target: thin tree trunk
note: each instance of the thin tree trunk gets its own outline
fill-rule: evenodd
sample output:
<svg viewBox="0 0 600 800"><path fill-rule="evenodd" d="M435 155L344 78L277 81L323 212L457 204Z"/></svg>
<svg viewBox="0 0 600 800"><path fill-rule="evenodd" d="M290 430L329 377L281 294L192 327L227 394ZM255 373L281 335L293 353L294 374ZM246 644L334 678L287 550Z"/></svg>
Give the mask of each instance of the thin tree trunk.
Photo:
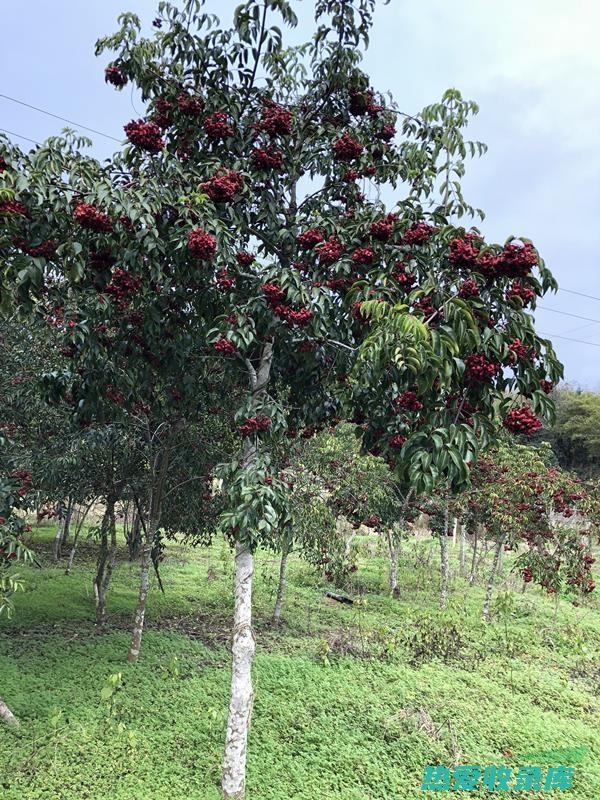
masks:
<svg viewBox="0 0 600 800"><path fill-rule="evenodd" d="M478 545L478 536L479 530L478 526L475 526L473 534L474 535L473 542L473 551L472 556L470 573L469 580L469 585L473 585L475 580L476 574L477 561Z"/></svg>
<svg viewBox="0 0 600 800"><path fill-rule="evenodd" d="M131 643L128 654L128 663L135 663L139 656L144 625L149 585L150 554L152 546L151 542L145 542L142 547L141 552L141 564L140 587L137 607L135 616Z"/></svg>
<svg viewBox="0 0 600 800"><path fill-rule="evenodd" d="M448 546L447 525L445 525L443 531L439 533L440 549L441 560L440 571L441 582L440 583L440 589L439 608L444 609L446 605L448 593L449 564L448 557Z"/></svg>
<svg viewBox="0 0 600 800"><path fill-rule="evenodd" d="M464 577L465 567L466 536L466 532L464 524L460 524L459 529L459 573L461 577Z"/></svg>
<svg viewBox="0 0 600 800"><path fill-rule="evenodd" d="M114 548L109 549L109 532L114 540L115 525L114 512L115 499L109 497L101 525L100 537L100 548L97 563L96 572L93 583L95 599L97 624L104 627L106 621L106 598L112 572L111 558L111 549L113 562L116 552L116 539L114 543Z"/></svg>
<svg viewBox="0 0 600 800"><path fill-rule="evenodd" d="M237 542L235 553L235 602L232 659L231 695L227 727L223 771L222 786L225 800L243 800L245 793L245 777L248 733L251 719L253 700L253 692L251 672L255 646L255 641L251 626L252 612L252 593L253 559L252 554L246 545Z"/></svg>
<svg viewBox="0 0 600 800"><path fill-rule="evenodd" d="M10 727L18 728L20 724L18 720L14 715L11 710L6 704L2 698L0 698L0 719L3 719Z"/></svg>
<svg viewBox="0 0 600 800"><path fill-rule="evenodd" d="M397 599L400 595L400 590L398 584L398 564L400 549L400 539L394 536L394 532L392 530L388 530L387 535L390 560L389 583L390 592L391 596Z"/></svg>
<svg viewBox="0 0 600 800"><path fill-rule="evenodd" d="M483 616L486 621L489 621L491 600L493 591L494 580L498 571L502 551L506 537L502 536L496 545L494 557L487 583L485 599L483 609Z"/></svg>
<svg viewBox="0 0 600 800"><path fill-rule="evenodd" d="M60 555L62 555L62 548L66 546L70 533L70 527L74 506L74 502L72 498L69 498L68 505L61 538L60 545Z"/></svg>
<svg viewBox="0 0 600 800"><path fill-rule="evenodd" d="M56 531L53 542L53 559L55 563L60 559L61 553L61 544L63 532L64 521L64 517L59 517Z"/></svg>
<svg viewBox="0 0 600 800"><path fill-rule="evenodd" d="M285 593L286 585L286 572L287 562L290 550L288 537L285 533L282 548L279 575L279 579L274 609L272 619L273 624L278 625L280 621Z"/></svg>
<svg viewBox="0 0 600 800"><path fill-rule="evenodd" d="M80 518L78 520L69 557L65 573L67 576L71 573L77 548L78 540L81 530L91 508L94 503L96 498L87 506L87 507Z"/></svg>
<svg viewBox="0 0 600 800"><path fill-rule="evenodd" d="M235 551L235 590L232 656L231 691L223 763L222 787L224 800L243 800L245 793L247 743L253 705L252 666L255 650L255 641L252 629L252 593L253 555L246 542L237 541ZM273 354L273 344L268 340L263 346L259 367L256 371L250 360L246 361L250 378L252 409L259 408L269 380ZM247 439L240 469L247 470L257 458L257 446L252 440Z"/></svg>
<svg viewBox="0 0 600 800"><path fill-rule="evenodd" d="M132 638L128 654L128 663L135 663L139 656L144 626L147 601L150 583L149 575L152 558L152 550L156 534L160 524L165 483L169 464L170 450L168 447L158 450L152 460L152 483L149 501L148 524L144 525L141 509L136 498L136 504L139 520L144 532L144 538L141 551L140 587L132 634Z"/></svg>

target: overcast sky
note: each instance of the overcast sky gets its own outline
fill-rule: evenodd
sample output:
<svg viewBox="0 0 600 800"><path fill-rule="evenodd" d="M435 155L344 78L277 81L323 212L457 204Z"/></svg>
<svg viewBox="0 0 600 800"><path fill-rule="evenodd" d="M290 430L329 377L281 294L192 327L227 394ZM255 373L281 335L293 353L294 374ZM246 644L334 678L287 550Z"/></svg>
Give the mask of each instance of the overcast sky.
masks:
<svg viewBox="0 0 600 800"><path fill-rule="evenodd" d="M600 147L600 49L596 38L600 22L600 4L595 0L453 0L392 0L388 6L379 5L365 66L378 90L391 90L403 111L414 112L439 99L446 88L455 87L480 104L480 112L469 132L470 138L483 140L490 146L486 157L470 164L465 181L466 199L487 212L482 228L488 240L503 241L509 235L525 235L534 241L562 287L558 294L546 297L536 315L539 330L552 338L569 382L600 390ZM121 139L123 124L143 112L127 87L121 94L104 83L103 70L107 60L94 58L94 40L116 29L116 16L123 10L135 11L149 23L155 15L154 0L29 0L25 3L3 3L3 40L0 55L0 92ZM64 123L0 97L0 127L38 141L61 130ZM208 0L206 7L228 22L237 3L230 0ZM308 37L313 0L293 3L301 13L301 39ZM91 133L97 156L106 158L118 143ZM24 147L29 143L14 137Z"/></svg>

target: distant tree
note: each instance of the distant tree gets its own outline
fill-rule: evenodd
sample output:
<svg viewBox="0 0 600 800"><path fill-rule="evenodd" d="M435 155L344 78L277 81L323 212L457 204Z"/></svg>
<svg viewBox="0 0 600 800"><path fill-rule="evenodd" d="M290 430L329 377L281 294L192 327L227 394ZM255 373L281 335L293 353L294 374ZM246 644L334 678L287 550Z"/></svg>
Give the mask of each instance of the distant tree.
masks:
<svg viewBox="0 0 600 800"><path fill-rule="evenodd" d="M553 425L544 430L544 436L552 445L560 464L566 468L574 470L584 477L600 476L600 394L588 391L580 391L567 387L556 390L553 395L556 408L556 418Z"/></svg>

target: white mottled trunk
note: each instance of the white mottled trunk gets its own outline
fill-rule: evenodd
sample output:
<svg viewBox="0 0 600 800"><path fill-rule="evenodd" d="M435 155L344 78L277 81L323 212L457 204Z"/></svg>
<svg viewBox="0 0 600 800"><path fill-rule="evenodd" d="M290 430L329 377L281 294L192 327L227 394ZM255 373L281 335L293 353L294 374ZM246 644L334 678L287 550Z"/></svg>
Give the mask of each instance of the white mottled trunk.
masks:
<svg viewBox="0 0 600 800"><path fill-rule="evenodd" d="M146 541L142 547L141 556L140 591L134 622L131 645L128 654L128 663L135 663L139 656L144 625L147 600L149 589L149 581L150 557L152 544Z"/></svg>
<svg viewBox="0 0 600 800"><path fill-rule="evenodd" d="M486 590L486 595L483 610L483 616L486 621L489 621L490 613L490 608L493 590L494 580L498 571L502 552L504 545L505 537L502 537L497 543L491 570L488 579Z"/></svg>
<svg viewBox="0 0 600 800"><path fill-rule="evenodd" d="M0 697L0 718L4 720L8 725L15 728L19 728L19 722L5 702Z"/></svg>
<svg viewBox="0 0 600 800"><path fill-rule="evenodd" d="M473 585L475 580L477 567L478 541L479 526L476 526L473 533L473 548L471 565L469 581L469 585Z"/></svg>
<svg viewBox="0 0 600 800"><path fill-rule="evenodd" d="M446 605L448 592L449 572L448 543L448 530L449 526L448 513L448 508L446 504L443 530L439 533L441 562L440 569L440 596L439 605L442 610Z"/></svg>
<svg viewBox="0 0 600 800"><path fill-rule="evenodd" d="M400 594L398 583L398 565L401 542L399 538L394 536L394 532L390 530L388 533L388 543L390 560L389 581L390 594L395 598L398 598Z"/></svg>
<svg viewBox="0 0 600 800"><path fill-rule="evenodd" d="M464 577L465 565L465 554L466 534L465 527L462 523L459 526L459 574Z"/></svg>
<svg viewBox="0 0 600 800"><path fill-rule="evenodd" d="M245 793L245 782L247 743L253 704L253 692L251 672L255 646L255 641L251 626L252 616L252 594L253 556L247 546L238 542L235 551L235 602L232 659L231 695L227 727L223 769L222 787L225 800L243 800Z"/></svg>
<svg viewBox="0 0 600 800"><path fill-rule="evenodd" d="M444 532L439 533L441 562L440 569L440 594L439 605L441 609L445 608L447 600L448 590L449 564L448 557L448 538L444 530Z"/></svg>
<svg viewBox="0 0 600 800"><path fill-rule="evenodd" d="M53 559L56 563L59 559L61 554L61 546L63 531L64 520L59 520L53 542L52 551L53 549Z"/></svg>
<svg viewBox="0 0 600 800"><path fill-rule="evenodd" d="M279 575L279 579L275 605L272 618L272 623L277 624L280 622L286 586L286 570L289 553L289 544L285 540L282 547Z"/></svg>

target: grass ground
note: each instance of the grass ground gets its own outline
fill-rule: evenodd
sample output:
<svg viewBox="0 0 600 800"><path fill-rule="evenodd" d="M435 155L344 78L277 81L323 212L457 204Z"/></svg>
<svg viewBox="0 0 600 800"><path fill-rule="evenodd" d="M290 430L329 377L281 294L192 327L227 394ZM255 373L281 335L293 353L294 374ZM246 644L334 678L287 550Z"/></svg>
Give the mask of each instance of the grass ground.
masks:
<svg viewBox="0 0 600 800"><path fill-rule="evenodd" d="M268 553L259 554L256 567L255 612L257 643L255 670L256 695L248 757L248 800L413 800L441 795L420 790L425 765L569 765L575 768L574 788L568 791L501 792L501 798L566 796L575 800L600 798L600 613L596 599L585 607L574 607L566 597L558 603L530 587L523 595L515 582L513 594L498 605L493 625L482 624L483 589L453 575L450 609L438 613L434 542L406 545L400 568L401 599L386 597L386 563L373 540L365 538L352 592L362 600L350 608L325 599L325 585L305 563L292 558L283 624L275 631L268 625L276 587L277 559ZM23 723L18 733L0 727L0 797L13 800L217 800L229 684L228 632L232 610L232 561L226 545L218 543L208 550L171 546L162 570L166 595L153 588L140 660L134 668L125 663L131 617L136 600L138 568L121 559L109 599L110 625L104 634L93 625L93 549L84 548L71 576L42 555L42 569L23 569L29 590L19 597L16 617L0 622L0 693ZM499 794L483 789L451 792L454 797L487 798ZM38 544L48 553L50 530L37 531ZM109 677L120 674L121 680L113 694ZM506 572L498 597L512 583Z"/></svg>

